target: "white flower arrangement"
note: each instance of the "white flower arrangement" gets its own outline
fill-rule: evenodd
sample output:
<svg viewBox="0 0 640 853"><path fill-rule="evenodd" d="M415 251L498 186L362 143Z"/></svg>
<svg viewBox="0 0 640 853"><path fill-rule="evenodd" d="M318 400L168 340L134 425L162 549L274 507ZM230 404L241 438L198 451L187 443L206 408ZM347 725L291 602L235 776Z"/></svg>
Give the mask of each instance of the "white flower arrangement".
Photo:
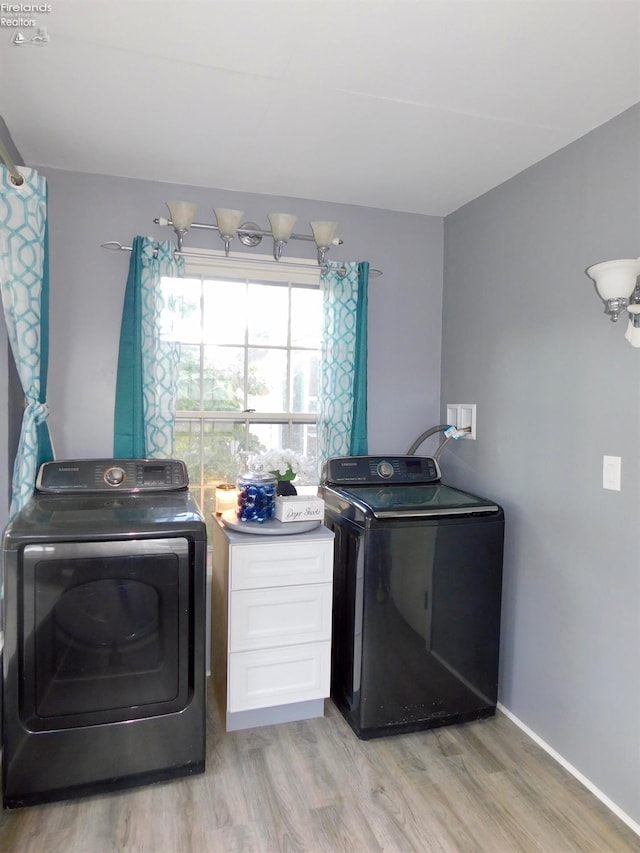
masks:
<svg viewBox="0 0 640 853"><path fill-rule="evenodd" d="M279 480L290 481L297 477L308 478L313 478L315 473L308 459L304 456L289 449L282 450L278 449L265 452L254 457L252 461L252 466L255 470L273 473Z"/></svg>

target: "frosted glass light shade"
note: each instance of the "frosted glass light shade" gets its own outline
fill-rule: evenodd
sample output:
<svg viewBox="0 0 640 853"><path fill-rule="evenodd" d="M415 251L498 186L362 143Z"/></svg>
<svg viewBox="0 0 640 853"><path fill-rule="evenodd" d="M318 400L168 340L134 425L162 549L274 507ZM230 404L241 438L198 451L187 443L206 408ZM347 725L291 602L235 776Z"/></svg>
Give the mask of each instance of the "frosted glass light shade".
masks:
<svg viewBox="0 0 640 853"><path fill-rule="evenodd" d="M635 288L637 279L640 274L640 259L619 259L593 265L586 270L587 275L594 280L600 297L604 300L627 298L631 296Z"/></svg>
<svg viewBox="0 0 640 853"><path fill-rule="evenodd" d="M217 208L213 210L216 217L218 229L222 237L234 237L244 215L243 211L230 209Z"/></svg>
<svg viewBox="0 0 640 853"><path fill-rule="evenodd" d="M270 213L268 217L271 227L272 234L275 241L287 242L290 238L297 220L296 216L284 213Z"/></svg>
<svg viewBox="0 0 640 853"><path fill-rule="evenodd" d="M196 204L182 201L171 201L166 203L168 208L174 229L179 230L188 231L193 222L197 208Z"/></svg>
<svg viewBox="0 0 640 853"><path fill-rule="evenodd" d="M319 248L327 248L331 246L337 227L337 223L328 221L315 221L310 223L316 245Z"/></svg>

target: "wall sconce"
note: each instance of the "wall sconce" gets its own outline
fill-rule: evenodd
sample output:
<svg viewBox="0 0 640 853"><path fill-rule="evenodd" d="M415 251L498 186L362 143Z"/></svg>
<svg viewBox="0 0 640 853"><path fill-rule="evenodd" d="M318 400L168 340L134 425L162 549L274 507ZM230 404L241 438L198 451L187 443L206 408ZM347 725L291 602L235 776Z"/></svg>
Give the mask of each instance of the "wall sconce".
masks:
<svg viewBox="0 0 640 853"><path fill-rule="evenodd" d="M178 251L182 251L183 237L188 232L192 224L197 209L196 205L188 202L176 201L166 202L167 207L168 207L174 230L177 236L177 241Z"/></svg>
<svg viewBox="0 0 640 853"><path fill-rule="evenodd" d="M325 221L311 222L312 235L292 233L298 217L285 213L268 213L270 230L264 230L251 221L240 224L244 212L230 209L220 208L213 209L216 219L216 225L192 222L196 211L196 205L186 202L167 202L171 218L155 218L154 223L164 226L168 225L172 226L177 236L178 251L182 252L184 236L191 228L217 230L225 245L225 255L229 256L230 242L236 235L242 244L249 247L255 247L260 244L263 236L273 237L273 256L276 261L280 260L285 245L290 239L312 241L316 243L318 263L321 266L325 265L327 253L332 246L343 245L343 240L335 235L338 223Z"/></svg>
<svg viewBox="0 0 640 853"><path fill-rule="evenodd" d="M638 276L640 276L640 259L621 259L599 263L591 266L585 272L595 283L598 293L605 304L605 313L609 315L611 322L617 322L622 311L626 310L629 316L629 321L625 337L630 344L635 347L640 347L640 289L638 285Z"/></svg>
<svg viewBox="0 0 640 853"><path fill-rule="evenodd" d="M225 255L229 257L229 250L230 242L236 234L243 215L242 211L231 209L216 208L214 211L220 236L224 242L225 250Z"/></svg>

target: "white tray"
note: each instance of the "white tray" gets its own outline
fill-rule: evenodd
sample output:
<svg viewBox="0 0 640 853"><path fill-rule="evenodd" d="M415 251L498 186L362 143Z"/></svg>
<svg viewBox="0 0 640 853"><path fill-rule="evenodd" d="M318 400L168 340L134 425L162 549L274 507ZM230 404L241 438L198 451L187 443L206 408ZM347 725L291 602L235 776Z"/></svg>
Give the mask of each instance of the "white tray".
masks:
<svg viewBox="0 0 640 853"><path fill-rule="evenodd" d="M307 532L316 528L322 523L321 519L293 522L282 522L276 519L271 519L261 523L248 521L242 522L237 519L236 511L232 509L226 511L221 515L221 519L224 525L235 531L255 535L268 535L272 536L293 534Z"/></svg>

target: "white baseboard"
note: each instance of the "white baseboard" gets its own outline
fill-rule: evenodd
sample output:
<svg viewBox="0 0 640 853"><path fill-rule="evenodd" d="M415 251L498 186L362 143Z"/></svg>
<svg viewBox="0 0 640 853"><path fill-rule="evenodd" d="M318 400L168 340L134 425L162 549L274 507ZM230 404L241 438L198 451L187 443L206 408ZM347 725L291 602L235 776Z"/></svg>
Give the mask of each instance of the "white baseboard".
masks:
<svg viewBox="0 0 640 853"><path fill-rule="evenodd" d="M615 803L601 791L586 777L581 773L502 704L497 703L498 710L508 718L538 745L543 749L592 793L635 833L640 836L640 825L629 816Z"/></svg>

